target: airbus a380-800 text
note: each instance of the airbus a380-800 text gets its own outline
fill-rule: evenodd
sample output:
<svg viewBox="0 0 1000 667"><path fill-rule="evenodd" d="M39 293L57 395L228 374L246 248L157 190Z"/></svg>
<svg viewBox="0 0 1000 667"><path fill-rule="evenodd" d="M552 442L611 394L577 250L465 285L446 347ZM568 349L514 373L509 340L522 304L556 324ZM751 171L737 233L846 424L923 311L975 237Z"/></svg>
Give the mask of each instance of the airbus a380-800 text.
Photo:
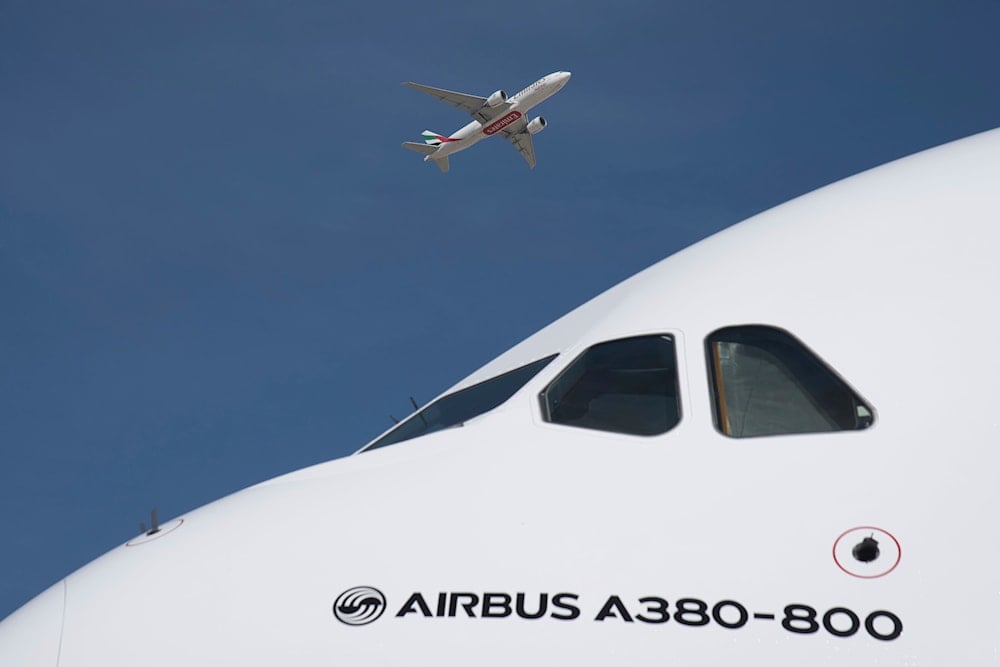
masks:
<svg viewBox="0 0 1000 667"><path fill-rule="evenodd" d="M445 136L426 129L422 134L425 143L403 142L403 147L425 155L425 161L433 161L443 173L449 171L449 156L467 148L488 137L499 134L509 141L519 152L533 170L536 164L532 136L542 131L546 125L546 119L540 115L528 121L527 112L562 89L570 79L571 72L559 71L544 76L510 98L501 88L487 97L464 94L410 82L404 84L468 112L475 119L451 135Z"/></svg>
<svg viewBox="0 0 1000 667"><path fill-rule="evenodd" d="M266 481L142 532L49 588L0 624L0 667L175 667L182 665L331 667L686 666L810 667L998 665L1000 658L1000 456L996 382L1000 356L992 351L1000 268L1000 129L881 166L771 209L661 261L530 336L355 453Z"/></svg>

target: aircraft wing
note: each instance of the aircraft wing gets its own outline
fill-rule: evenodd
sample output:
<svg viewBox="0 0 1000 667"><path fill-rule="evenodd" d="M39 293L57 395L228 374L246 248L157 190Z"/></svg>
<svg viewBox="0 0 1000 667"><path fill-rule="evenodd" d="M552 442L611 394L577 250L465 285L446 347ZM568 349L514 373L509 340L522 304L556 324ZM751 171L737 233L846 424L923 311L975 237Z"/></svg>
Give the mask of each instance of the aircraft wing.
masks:
<svg viewBox="0 0 1000 667"><path fill-rule="evenodd" d="M412 82L404 82L403 85L425 93L465 111L482 123L486 123L506 112L511 107L510 103L506 102L495 107L486 106L487 98L432 87Z"/></svg>
<svg viewBox="0 0 1000 667"><path fill-rule="evenodd" d="M503 131L505 137L519 152L531 169L535 169L536 161L533 144L532 136L527 130L527 122L523 117L518 121Z"/></svg>
<svg viewBox="0 0 1000 667"><path fill-rule="evenodd" d="M421 91L467 112L473 114L486 104L486 98L432 87L412 82L403 82L405 86Z"/></svg>

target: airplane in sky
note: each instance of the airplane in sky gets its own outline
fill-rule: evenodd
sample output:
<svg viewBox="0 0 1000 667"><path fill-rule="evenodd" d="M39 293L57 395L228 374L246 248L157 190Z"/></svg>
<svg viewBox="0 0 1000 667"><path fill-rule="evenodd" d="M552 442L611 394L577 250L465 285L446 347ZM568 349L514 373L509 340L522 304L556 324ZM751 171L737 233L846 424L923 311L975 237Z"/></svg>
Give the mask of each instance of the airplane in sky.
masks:
<svg viewBox="0 0 1000 667"><path fill-rule="evenodd" d="M352 455L279 476L147 529L68 576L0 623L0 666L97 667L408 665L747 665L755 667L869 665L996 665L1000 651L1000 488L996 378L1000 376L1000 355L992 353L1000 269L1000 133L997 129L892 162L775 207L683 250L599 295L497 357Z"/></svg>
<svg viewBox="0 0 1000 667"><path fill-rule="evenodd" d="M532 169L536 164L532 136L542 131L547 125L545 117L537 116L529 121L527 115L528 111L561 90L571 78L571 72L559 71L544 76L510 98L503 90L498 90L487 97L483 97L445 90L411 82L404 82L406 86L419 90L469 113L475 119L451 135L445 136L426 129L422 134L425 143L405 142L401 146L425 156L424 160L434 162L442 172L449 172L449 156L473 145L483 139L498 134L504 137L516 148Z"/></svg>

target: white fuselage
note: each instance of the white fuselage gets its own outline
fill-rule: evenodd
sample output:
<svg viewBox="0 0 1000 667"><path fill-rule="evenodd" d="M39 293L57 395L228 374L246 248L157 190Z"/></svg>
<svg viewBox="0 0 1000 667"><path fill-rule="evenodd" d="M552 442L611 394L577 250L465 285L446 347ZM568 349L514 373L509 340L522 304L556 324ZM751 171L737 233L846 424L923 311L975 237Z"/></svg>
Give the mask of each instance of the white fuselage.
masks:
<svg viewBox="0 0 1000 667"><path fill-rule="evenodd" d="M997 665L1000 657L1000 501L997 394L1000 358L990 350L1000 319L993 305L1000 280L1000 129L870 170L755 216L648 268L547 326L461 381L447 395L488 385L542 359L547 364L500 403L433 433L330 461L264 482L162 524L160 533L139 535L60 581L0 624L0 667L353 666L506 667L510 665L799 667ZM765 325L795 337L865 399L871 428L750 436L720 429L721 353L710 344L717 332ZM604 375L629 387L658 386L677 395L673 426L660 433L605 430L550 419L549 388L587 387L586 375L567 373L605 344L636 339L673 342L675 382L649 383L627 369ZM608 401L595 393L587 414L619 415L625 427L637 422L639 403ZM744 411L752 402L797 415L810 405L770 399L766 392L724 404ZM780 380L782 368L765 353L743 357L747 370ZM515 97L522 110L551 94L546 78ZM860 555L865 539L878 539L881 555Z"/></svg>
<svg viewBox="0 0 1000 667"><path fill-rule="evenodd" d="M509 98L510 109L506 113L486 124L474 120L450 135L447 141L441 144L435 153L426 157L427 160L437 160L466 149L478 142L495 134L524 117L530 110L561 90L571 78L571 72L559 71L544 76Z"/></svg>

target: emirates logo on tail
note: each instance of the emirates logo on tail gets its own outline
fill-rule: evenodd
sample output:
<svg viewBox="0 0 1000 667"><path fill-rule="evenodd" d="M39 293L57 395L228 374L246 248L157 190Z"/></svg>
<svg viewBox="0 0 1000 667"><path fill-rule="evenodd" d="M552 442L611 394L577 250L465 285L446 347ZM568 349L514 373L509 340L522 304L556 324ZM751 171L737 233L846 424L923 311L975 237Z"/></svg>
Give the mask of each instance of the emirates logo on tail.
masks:
<svg viewBox="0 0 1000 667"><path fill-rule="evenodd" d="M459 141L459 139L444 136L426 129L421 135L427 145L436 146L450 142Z"/></svg>

